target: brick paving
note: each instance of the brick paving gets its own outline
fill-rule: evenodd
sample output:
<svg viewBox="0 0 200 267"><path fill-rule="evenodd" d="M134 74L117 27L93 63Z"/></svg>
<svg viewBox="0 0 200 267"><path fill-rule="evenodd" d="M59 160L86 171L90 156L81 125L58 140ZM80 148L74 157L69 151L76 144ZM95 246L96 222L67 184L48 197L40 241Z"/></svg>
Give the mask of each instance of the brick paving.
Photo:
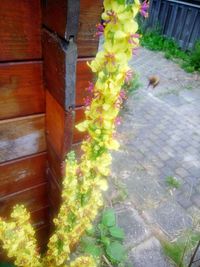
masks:
<svg viewBox="0 0 200 267"><path fill-rule="evenodd" d="M200 88L200 77L196 74L185 73L178 65L164 58L161 53L157 53L141 48L140 52L130 64L140 75L142 85L138 91L130 96L122 113L123 122L118 131L118 136L122 146L118 152L113 153L113 163L111 180L116 186L111 185L109 197L117 211L119 225L123 226L128 237L126 243L129 248L131 265L135 267L163 267L173 266L163 253L159 239L164 238L171 240L183 234L188 229L194 229L199 227L200 211ZM160 78L160 83L156 89L147 88L148 76L157 74ZM169 186L165 179L170 176L175 177L180 185L177 189Z"/></svg>

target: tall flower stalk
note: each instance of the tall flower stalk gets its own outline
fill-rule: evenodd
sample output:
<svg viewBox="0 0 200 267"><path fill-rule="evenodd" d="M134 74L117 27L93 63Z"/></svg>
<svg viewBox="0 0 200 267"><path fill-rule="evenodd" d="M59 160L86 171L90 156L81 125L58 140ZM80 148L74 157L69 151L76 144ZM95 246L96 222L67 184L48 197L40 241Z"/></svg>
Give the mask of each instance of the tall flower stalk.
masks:
<svg viewBox="0 0 200 267"><path fill-rule="evenodd" d="M110 173L111 157L110 151L119 149L119 145L116 139L116 126L119 121L118 114L124 98L123 84L131 79L132 72L128 65L128 61L131 59L133 51L138 47L139 39L139 35L137 34L138 26L134 19L138 12L140 12L142 7L139 0L134 1L134 3L128 3L124 0L104 0L104 11L102 15L103 26L98 25L98 35L104 35L105 41L103 47L103 51L98 52L95 59L89 64L88 64L96 76L96 83L89 83L88 90L93 96L91 101L86 100L85 121L77 125L78 131L86 131L89 135L83 142L81 147L83 154L78 163L74 152L70 152L67 157L66 164L66 174L63 181L62 198L62 202L59 213L54 220L55 230L49 241L47 251L45 255L41 256L37 250L35 235L34 231L29 221L30 215L23 206L16 206L11 216L11 220L8 223L0 219L0 239L3 243L3 248L7 250L9 257L15 257L15 263L17 266L30 267L53 267L60 266L81 267L95 267L96 264L93 258L87 256L79 257L75 261L69 262L70 254L78 242L83 233L90 227L98 212L99 208L103 205L102 192L107 189L107 177Z"/></svg>

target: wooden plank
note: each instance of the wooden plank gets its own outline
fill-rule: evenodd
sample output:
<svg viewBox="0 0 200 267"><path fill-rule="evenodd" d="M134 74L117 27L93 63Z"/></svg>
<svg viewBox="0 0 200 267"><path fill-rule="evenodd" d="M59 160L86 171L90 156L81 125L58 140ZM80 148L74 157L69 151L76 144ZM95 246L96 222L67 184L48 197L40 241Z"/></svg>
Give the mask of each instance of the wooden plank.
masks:
<svg viewBox="0 0 200 267"><path fill-rule="evenodd" d="M37 113L41 113L45 111L45 102L43 85L42 68L42 62L28 62L26 63L10 63L0 64L0 107L1 105L0 119L4 119L21 116L29 115Z"/></svg>
<svg viewBox="0 0 200 267"><path fill-rule="evenodd" d="M36 58L37 59L41 58L41 37L40 28L41 23L40 4L40 0L22 0L18 1L12 0L1 0L0 3L0 61L32 59Z"/></svg>
<svg viewBox="0 0 200 267"><path fill-rule="evenodd" d="M46 97L46 125L47 139L50 144L60 159L62 160L66 153L70 149L72 136L73 128L72 130L73 125L73 121L69 114L64 111L62 107L48 91L47 90Z"/></svg>
<svg viewBox="0 0 200 267"><path fill-rule="evenodd" d="M76 76L77 81L76 88L76 106L80 106L84 105L84 98L87 97L88 93L89 92L85 89L89 86L89 81L90 83L93 79L93 75L87 63L91 61L91 58L87 58L85 59L78 59L77 64L77 72Z"/></svg>
<svg viewBox="0 0 200 267"><path fill-rule="evenodd" d="M95 56L98 49L98 38L95 33L96 33L96 24L100 23L101 19L102 8L103 4L102 5L103 0L81 0L80 3L80 10L79 25L79 29L77 38L78 52L78 56L81 57Z"/></svg>
<svg viewBox="0 0 200 267"><path fill-rule="evenodd" d="M42 1L42 20L44 25L48 28L54 32L55 32L63 38L65 38L66 33L66 29L67 25L66 26L67 20L67 1L63 0L50 0L46 1Z"/></svg>
<svg viewBox="0 0 200 267"><path fill-rule="evenodd" d="M36 231L36 236L38 247L38 251L39 249L40 253L44 253L46 250L46 246L48 242L50 236L49 233L49 229L50 229L49 225L47 225L43 227L37 230L39 231Z"/></svg>
<svg viewBox="0 0 200 267"><path fill-rule="evenodd" d="M44 131L45 125L45 118L44 113L40 115L36 115L18 118L5 120L0 121L0 148L1 152L0 157L0 162L4 162L10 160L45 151L46 149L45 135Z"/></svg>
<svg viewBox="0 0 200 267"><path fill-rule="evenodd" d="M48 206L47 191L47 185L46 183L42 183L27 190L24 190L7 196L3 198L0 198L0 216L3 217L7 218L9 217L13 207L16 204L22 204L31 212L33 212L41 209Z"/></svg>
<svg viewBox="0 0 200 267"><path fill-rule="evenodd" d="M96 0L80 0L80 6L79 27L77 39L78 49L78 53L79 57L84 57L93 56L96 54L98 47L98 39L96 35L95 36L96 30L96 24L100 22L100 18L102 10L102 5L103 7L102 1ZM66 36L67 24L67 1L61 0L49 0L43 2L43 21L44 25L52 31L55 32L63 38L67 37Z"/></svg>
<svg viewBox="0 0 200 267"><path fill-rule="evenodd" d="M20 159L15 160L0 164L0 198L5 197L5 196L31 187L41 183L46 182L45 172L46 166L46 153L40 153L42 154L38 154Z"/></svg>
<svg viewBox="0 0 200 267"><path fill-rule="evenodd" d="M44 58L44 70L46 87L52 95L65 110L65 100L68 88L66 86L66 77L67 73L66 62L66 54L61 45L59 40L51 35L46 31L44 31L43 36ZM83 59L79 59L77 62L76 82L76 106L83 105L83 99L87 94L85 89L88 85L88 81L92 81L92 75L91 71L87 65L87 61L91 61L91 58L87 58Z"/></svg>
<svg viewBox="0 0 200 267"><path fill-rule="evenodd" d="M66 59L65 52L60 43L59 40L52 35L47 32L48 31L43 31L43 45L44 67L44 75L46 88L49 90L54 97L60 104L64 109L65 105L65 91L66 83L65 79L66 75Z"/></svg>
<svg viewBox="0 0 200 267"><path fill-rule="evenodd" d="M34 230L39 230L39 229L44 227L48 225L49 223L49 207L46 207L42 208L36 211L31 213L31 222L32 226L36 229Z"/></svg>
<svg viewBox="0 0 200 267"><path fill-rule="evenodd" d="M66 62L66 54L61 45L59 40L51 35L45 30L43 35L44 59L44 69L46 86L49 91L62 107L65 109L65 101L68 89L66 85L66 77L67 73ZM78 59L77 63L76 82L77 80L76 87L76 106L83 105L84 101L83 99L87 94L85 88L88 87L88 81L91 81L93 76L91 71L88 65L87 66L87 61L91 62L92 58L86 58L82 59Z"/></svg>
<svg viewBox="0 0 200 267"><path fill-rule="evenodd" d="M48 185L48 192L50 208L50 222L57 214L60 206L61 200L61 185L58 184L57 179L54 174L49 168L47 172L49 182Z"/></svg>
<svg viewBox="0 0 200 267"><path fill-rule="evenodd" d="M55 175L58 182L64 175L64 159L61 159L56 153L54 149L50 143L50 142L47 141L47 154L48 166Z"/></svg>

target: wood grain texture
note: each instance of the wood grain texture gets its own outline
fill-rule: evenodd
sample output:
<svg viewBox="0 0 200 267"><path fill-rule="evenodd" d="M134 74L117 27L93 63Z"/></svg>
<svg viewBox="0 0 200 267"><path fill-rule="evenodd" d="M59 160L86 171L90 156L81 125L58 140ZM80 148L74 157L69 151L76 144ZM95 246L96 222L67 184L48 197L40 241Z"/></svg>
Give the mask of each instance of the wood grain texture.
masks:
<svg viewBox="0 0 200 267"><path fill-rule="evenodd" d="M36 211L31 213L31 217L30 219L31 223L35 230L39 230L39 229L47 226L48 224L49 226L49 207L46 207L42 208Z"/></svg>
<svg viewBox="0 0 200 267"><path fill-rule="evenodd" d="M47 197L47 183L43 183L38 185L22 191L18 192L15 194L7 195L6 197L0 198L0 216L3 217L8 218L12 210L12 209L15 204L23 204L30 212L34 212L48 206L49 205Z"/></svg>
<svg viewBox="0 0 200 267"><path fill-rule="evenodd" d="M43 42L44 66L44 70L45 86L62 107L65 109L65 104L66 92L68 89L66 85L66 77L67 73L66 62L66 54L61 45L59 40L45 30L43 33ZM88 85L88 81L91 81L93 76L90 69L87 64L87 61L91 61L91 56L90 58L78 59L77 63L76 80L76 106L83 105L84 101L83 99L87 94L85 89Z"/></svg>
<svg viewBox="0 0 200 267"><path fill-rule="evenodd" d="M40 30L41 26L40 1L38 0L22 0L18 1L14 0L1 0L0 3L0 61L32 59L36 58L37 59L41 58L41 34Z"/></svg>
<svg viewBox="0 0 200 267"><path fill-rule="evenodd" d="M47 90L46 97L46 124L47 140L48 140L58 156L61 160L63 159L65 155L69 150L70 149L73 131L73 119L70 115L70 114L64 111L62 107L48 91Z"/></svg>
<svg viewBox="0 0 200 267"><path fill-rule="evenodd" d="M98 39L96 35L96 24L100 22L100 18L102 10L102 0L80 0L80 8L79 25L77 38L78 52L78 57L84 57L93 56L96 54L98 47ZM63 38L65 38L66 34L67 24L67 1L63 0L48 0L47 2L43 1L43 21L44 25L50 29L55 32Z"/></svg>
<svg viewBox="0 0 200 267"><path fill-rule="evenodd" d="M86 134L78 131L75 127L75 125L84 120L84 107L80 107L75 109L74 116L70 113L64 111L62 107L59 104L47 90L46 97L46 123L47 139L50 144L60 159L63 160L66 154L70 150L72 143L81 142Z"/></svg>
<svg viewBox="0 0 200 267"><path fill-rule="evenodd" d="M38 154L15 160L0 164L0 198L4 197L7 195L12 194L17 192L28 188L44 182L46 182L45 172L46 166L46 153L40 153L42 154Z"/></svg>
<svg viewBox="0 0 200 267"><path fill-rule="evenodd" d="M56 178L59 184L64 174L64 159L62 159L58 156L50 143L50 142L47 141L47 161L48 159L47 167L54 173Z"/></svg>
<svg viewBox="0 0 200 267"><path fill-rule="evenodd" d="M49 0L47 1L43 0L42 3L42 21L45 26L62 37L65 38L66 29L67 25L66 26L67 20L67 1L63 0Z"/></svg>
<svg viewBox="0 0 200 267"><path fill-rule="evenodd" d="M103 10L102 8L103 4L102 5L103 0L81 0L80 3L80 8L79 27L77 39L78 53L79 58L80 57L86 57L95 56L98 49L98 38L96 35L96 24L98 24L101 20L101 14Z"/></svg>
<svg viewBox="0 0 200 267"><path fill-rule="evenodd" d="M57 214L60 206L61 200L61 185L59 185L55 176L53 172L49 169L48 169L47 173L49 182L48 185L49 202L50 208L50 222Z"/></svg>
<svg viewBox="0 0 200 267"><path fill-rule="evenodd" d="M36 236L38 247L38 251L39 249L40 253L44 253L46 251L46 247L50 236L49 231L50 228L49 225L44 225L46 226L42 227L36 231Z"/></svg>
<svg viewBox="0 0 200 267"><path fill-rule="evenodd" d="M92 82L93 78L93 74L88 65L86 63L91 61L91 58L81 59L80 57L77 62L77 66L76 81L76 106L80 106L84 105L84 98L88 95L88 91L85 89L89 87L89 82Z"/></svg>
<svg viewBox="0 0 200 267"><path fill-rule="evenodd" d="M1 109L0 114L0 119L4 119L34 114L37 113L41 113L45 111L45 101L42 77L42 62L28 62L26 63L12 63L0 64L0 105Z"/></svg>
<svg viewBox="0 0 200 267"><path fill-rule="evenodd" d="M42 152L46 150L46 144L44 128L45 128L45 114L37 115L5 120L0 121L0 148L1 152L0 157L0 162L3 162L25 156Z"/></svg>
<svg viewBox="0 0 200 267"><path fill-rule="evenodd" d="M44 68L44 80L46 88L49 90L56 100L60 103L62 107L65 107L65 91L66 83L65 79L66 73L66 62L65 53L58 39L47 31L43 30L43 36L42 40L43 46Z"/></svg>

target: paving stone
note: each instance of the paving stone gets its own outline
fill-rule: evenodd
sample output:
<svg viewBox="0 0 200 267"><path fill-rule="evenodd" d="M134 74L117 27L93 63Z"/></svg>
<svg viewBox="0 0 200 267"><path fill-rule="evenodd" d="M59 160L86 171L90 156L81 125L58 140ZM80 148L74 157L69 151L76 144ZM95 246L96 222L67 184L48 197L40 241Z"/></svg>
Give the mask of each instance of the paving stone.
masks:
<svg viewBox="0 0 200 267"><path fill-rule="evenodd" d="M198 193L196 193L191 196L191 200L199 209L200 207L200 194Z"/></svg>
<svg viewBox="0 0 200 267"><path fill-rule="evenodd" d="M135 203L139 204L141 209L142 208L146 208L145 209L154 207L165 195L166 193L164 189L160 186L156 180L152 179L152 176L148 175L145 170L136 173L127 179L126 184L128 193L131 200Z"/></svg>
<svg viewBox="0 0 200 267"><path fill-rule="evenodd" d="M185 209L186 209L192 206L193 203L192 202L190 198L190 195L189 194L185 194L181 192L182 193L179 193L176 197L177 202Z"/></svg>
<svg viewBox="0 0 200 267"><path fill-rule="evenodd" d="M149 213L152 217L155 223L157 223L165 233L172 237L174 237L182 231L186 229L191 227L192 223L192 220L190 216L188 216L186 211L180 206L174 202L173 201L169 201L162 204L156 209L153 210Z"/></svg>
<svg viewBox="0 0 200 267"><path fill-rule="evenodd" d="M189 176L189 173L182 167L180 167L176 169L175 172L175 173L181 177L184 177L182 178Z"/></svg>
<svg viewBox="0 0 200 267"><path fill-rule="evenodd" d="M200 168L198 168L194 166L195 167L191 167L188 171L193 175L200 178Z"/></svg>
<svg viewBox="0 0 200 267"><path fill-rule="evenodd" d="M128 246L132 246L138 244L144 240L149 237L150 233L149 229L148 229L143 220L136 210L132 208L125 208L127 209L121 211L117 213L117 219L118 225L124 229L125 233L125 244Z"/></svg>
<svg viewBox="0 0 200 267"><path fill-rule="evenodd" d="M162 53L157 53L141 48L142 53L138 56L136 65L131 61L132 66L141 74L141 80L145 86L148 82L148 76L156 74L160 76L160 83L156 90L141 88L132 96L130 96L122 113L124 121L119 129L119 135L122 145L122 150L113 154L114 158L112 170L116 179L121 179L127 188L129 199L135 209L144 212L145 217L141 218L135 210L136 215L132 216L130 210L127 215L122 212L122 219L127 230L131 232L136 243L140 243L131 254L133 259L134 267L148 266L153 267L168 266L160 260L160 254L153 254L151 259L151 254L158 251L159 243L152 242L147 246L145 241L139 241L141 236L141 240L144 240L144 228L148 227L151 223L161 231L169 235L170 239L177 237L181 231L191 227L192 223L191 215L200 214L200 202L199 198L200 174L200 107L199 103L200 97L200 76L198 81L195 81L193 74L186 73L175 64L163 58ZM182 185L177 190L168 190L166 183L166 176L173 176L182 181ZM192 87L188 95L182 93L187 86ZM143 256L146 246L150 248L144 254L144 261ZM194 100L188 103L189 98Z"/></svg>
<svg viewBox="0 0 200 267"><path fill-rule="evenodd" d="M133 267L171 267L173 266L166 257L163 252L160 243L156 238L153 237L148 240L133 249L130 254L130 259Z"/></svg>

